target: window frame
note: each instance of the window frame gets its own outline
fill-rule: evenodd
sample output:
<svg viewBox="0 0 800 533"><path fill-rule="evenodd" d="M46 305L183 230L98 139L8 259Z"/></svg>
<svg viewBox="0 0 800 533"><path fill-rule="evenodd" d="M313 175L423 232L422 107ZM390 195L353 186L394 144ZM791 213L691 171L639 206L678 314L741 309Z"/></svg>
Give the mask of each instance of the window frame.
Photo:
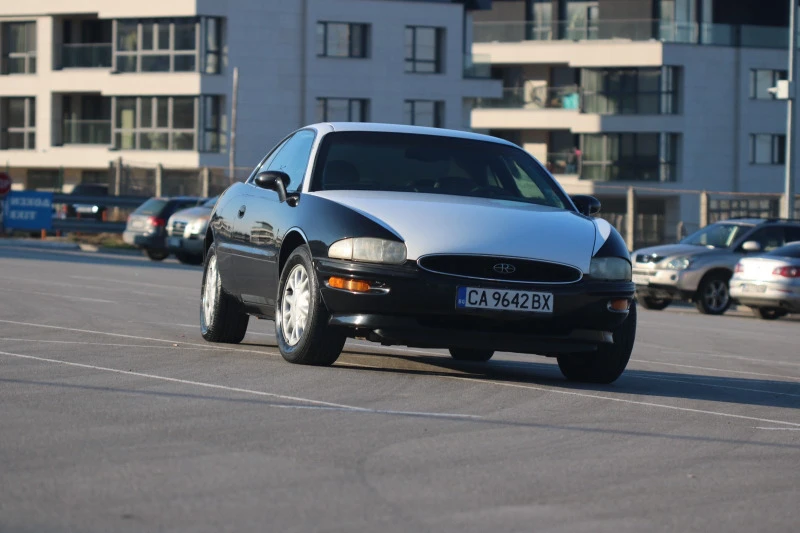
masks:
<svg viewBox="0 0 800 533"><path fill-rule="evenodd" d="M446 48L445 41L446 31L444 27L423 25L406 25L404 30L405 48L405 73L412 74L444 74L444 52ZM417 34L418 30L434 30L435 51L433 60L427 59L421 59L417 57ZM429 65L434 64L434 71L421 70L417 67L421 64ZM409 58L409 45L408 40L409 30L411 33L411 41L410 45L411 55Z"/></svg>
<svg viewBox="0 0 800 533"><path fill-rule="evenodd" d="M657 101L657 115L675 115L680 114L680 90L681 68L668 65L658 67L604 68L581 68L581 83L580 88L582 113L607 115L654 115L640 111L641 106L640 97L645 96L655 97ZM658 88L654 90L641 90L641 81L643 74L651 72L658 69ZM601 87L588 90L583 78L590 72L599 76ZM600 109L600 105L596 104L592 110L586 103L592 98L606 97L604 109ZM619 87L615 90L609 87L609 80L612 75L620 76ZM623 86L623 77L632 75L632 86L626 90ZM615 101L617 105L615 110L611 111L609 101ZM628 100L632 102L631 111L624 105Z"/></svg>
<svg viewBox="0 0 800 533"><path fill-rule="evenodd" d="M348 109L347 113L349 118L343 122L369 122L370 106L370 99L366 98L325 97L316 97L317 106L322 105L322 116L317 118L319 122L341 122L335 121L329 119L329 104L333 101L346 102ZM354 104L360 104L360 118L354 119Z"/></svg>
<svg viewBox="0 0 800 533"><path fill-rule="evenodd" d="M445 123L445 100L419 99L406 99L404 102L404 113L405 123L411 125L424 126L438 128L443 128ZM422 125L415 122L416 112L416 106L420 103L433 103L433 126Z"/></svg>
<svg viewBox="0 0 800 533"><path fill-rule="evenodd" d="M770 72L772 80L771 83L770 88L776 86L779 80L788 80L788 71L784 69L762 69L752 68L749 73L749 99L764 101L777 100L776 95L769 93L768 92L766 97L759 97L758 72Z"/></svg>
<svg viewBox="0 0 800 533"><path fill-rule="evenodd" d="M5 75L25 75L36 74L37 70L37 24L35 20L29 21L5 21L0 24L0 50L2 50L2 57L0 57L0 74ZM24 26L23 30L25 35L25 51L11 51L11 33L10 28L13 26ZM23 70L20 72L10 72L9 67L11 60L18 60L23 59Z"/></svg>
<svg viewBox="0 0 800 533"><path fill-rule="evenodd" d="M580 162L580 179L591 181L618 181L644 183L654 182L663 183L674 183L679 181L678 177L679 149L681 138L681 134L670 132L647 133L643 132L622 132L616 133L582 134L580 138L581 157ZM656 165L658 180L649 180L641 179L637 180L623 179L619 177L621 168L651 168L652 164L647 161L648 156L640 153L638 148L644 135L656 135L658 148L657 161ZM587 149L586 142L589 137L595 138L599 137L602 141L602 151L604 159L586 160ZM634 157L622 155L628 141L632 141ZM600 169L597 177L585 177L585 170L594 168ZM617 159L613 159L609 156L614 146Z"/></svg>
<svg viewBox="0 0 800 533"><path fill-rule="evenodd" d="M751 133L749 136L749 165L785 165L786 157L786 135L777 133ZM762 162L757 160L757 137L770 137L770 157L768 162Z"/></svg>
<svg viewBox="0 0 800 533"><path fill-rule="evenodd" d="M348 22L328 20L322 20L316 22L316 35L317 37L316 52L317 57L357 59L367 59L371 56L369 50L371 27L370 23L354 22ZM329 26L347 26L347 54L334 54L330 52L328 44L329 32ZM360 28L361 32L360 39L354 39L354 27ZM360 45L361 53L359 54L357 45Z"/></svg>
<svg viewBox="0 0 800 533"><path fill-rule="evenodd" d="M0 98L0 150L36 150L36 97L32 96L15 96L13 97L4 97ZM13 100L22 100L24 108L23 113L23 126L9 126L8 119L10 103ZM23 148L9 148L9 136L13 134L23 135Z"/></svg>

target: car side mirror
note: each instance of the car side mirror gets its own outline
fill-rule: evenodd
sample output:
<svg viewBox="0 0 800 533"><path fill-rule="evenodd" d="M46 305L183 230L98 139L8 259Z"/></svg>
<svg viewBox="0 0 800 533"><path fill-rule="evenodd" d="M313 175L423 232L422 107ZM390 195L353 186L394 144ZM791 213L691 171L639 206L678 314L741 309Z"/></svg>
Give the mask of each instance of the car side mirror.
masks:
<svg viewBox="0 0 800 533"><path fill-rule="evenodd" d="M746 241L742 246L743 251L748 252L761 252L761 246L758 241Z"/></svg>
<svg viewBox="0 0 800 533"><path fill-rule="evenodd" d="M587 195L573 195L571 198L576 207L578 208L579 212L587 216L590 216L600 212L601 204L597 198Z"/></svg>
<svg viewBox="0 0 800 533"><path fill-rule="evenodd" d="M255 185L261 188L269 190L274 190L278 194L280 203L286 201L286 188L290 182L290 177L285 172L272 170L268 170L260 173L255 177L254 181Z"/></svg>

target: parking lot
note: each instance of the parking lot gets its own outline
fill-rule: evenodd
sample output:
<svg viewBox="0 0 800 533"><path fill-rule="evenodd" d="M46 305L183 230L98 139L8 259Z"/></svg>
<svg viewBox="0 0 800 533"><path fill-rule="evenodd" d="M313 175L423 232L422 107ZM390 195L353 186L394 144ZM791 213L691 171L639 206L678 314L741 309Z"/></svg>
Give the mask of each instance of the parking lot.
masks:
<svg viewBox="0 0 800 533"><path fill-rule="evenodd" d="M344 354L331 369L286 364L276 351L272 322L252 320L243 345L214 345L203 342L197 325L201 268L179 265L173 258L159 264L138 256L24 248L0 246L0 437L0 531L384 531L545 531L549 532L660 531L797 531L797 505L800 500L800 321L796 317L767 322L755 319L745 308L719 317L701 315L686 305L661 312L641 311L634 355L626 373L612 386L567 384L552 359L501 353L486 364L457 363L442 351L382 347L368 342L349 341Z"/></svg>

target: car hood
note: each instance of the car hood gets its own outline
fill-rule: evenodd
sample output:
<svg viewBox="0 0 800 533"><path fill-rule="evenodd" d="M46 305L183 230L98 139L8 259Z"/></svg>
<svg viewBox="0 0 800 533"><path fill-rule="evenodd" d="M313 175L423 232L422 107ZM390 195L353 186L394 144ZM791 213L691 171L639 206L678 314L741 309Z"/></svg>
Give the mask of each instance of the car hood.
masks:
<svg viewBox="0 0 800 533"><path fill-rule="evenodd" d="M668 257L685 256L695 257L701 255L725 253L729 252L725 249L708 248L703 246L682 244L671 244L644 248L634 251L632 257L635 262L651 262L649 261L641 261L639 256L645 256L655 258L654 262L658 262Z"/></svg>
<svg viewBox="0 0 800 533"><path fill-rule="evenodd" d="M186 221L189 221L193 219L208 218L213 210L207 207L198 206L196 207L189 208L176 212L169 218L174 219L178 219Z"/></svg>
<svg viewBox="0 0 800 533"><path fill-rule="evenodd" d="M474 254L514 257L537 258L572 265L588 273L597 231L594 222L574 212L550 207L503 200L434 194L367 191L322 191L310 193L351 208L389 229L406 242L408 259L415 260L422 256L435 253Z"/></svg>

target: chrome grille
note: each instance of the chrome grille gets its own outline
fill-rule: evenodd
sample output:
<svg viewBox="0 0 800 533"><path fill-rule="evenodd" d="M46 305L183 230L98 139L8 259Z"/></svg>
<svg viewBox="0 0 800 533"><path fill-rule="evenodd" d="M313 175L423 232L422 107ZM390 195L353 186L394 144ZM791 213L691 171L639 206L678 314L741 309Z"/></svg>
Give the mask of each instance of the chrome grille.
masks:
<svg viewBox="0 0 800 533"><path fill-rule="evenodd" d="M575 267L558 263L536 260L495 256L457 255L429 255L419 258L418 265L423 269L434 273L467 278L523 283L571 283L579 281L582 277L582 271Z"/></svg>
<svg viewBox="0 0 800 533"><path fill-rule="evenodd" d="M174 221L170 229L170 235L178 235L182 236L187 225L186 221Z"/></svg>
<svg viewBox="0 0 800 533"><path fill-rule="evenodd" d="M635 260L638 263L657 263L661 261L661 260L665 258L654 253L649 255L641 254L637 254Z"/></svg>

